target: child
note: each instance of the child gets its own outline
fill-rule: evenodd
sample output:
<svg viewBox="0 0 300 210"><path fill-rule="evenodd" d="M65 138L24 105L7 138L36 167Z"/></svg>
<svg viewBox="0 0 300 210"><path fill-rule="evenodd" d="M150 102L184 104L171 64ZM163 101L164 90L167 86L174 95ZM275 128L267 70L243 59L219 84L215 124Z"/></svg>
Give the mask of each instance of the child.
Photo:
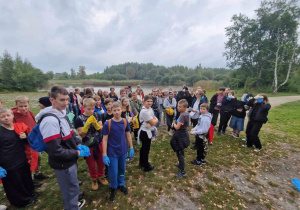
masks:
<svg viewBox="0 0 300 210"><path fill-rule="evenodd" d="M134 115L131 110L129 102L129 99L125 97L124 96L121 100L122 110L121 116L122 118L126 118L130 124L132 122L132 118Z"/></svg>
<svg viewBox="0 0 300 210"><path fill-rule="evenodd" d="M211 98L210 103L210 107L209 112L213 115L211 123L214 126L216 126L219 114L221 109L222 103L224 96L225 88L219 88L219 92L217 93Z"/></svg>
<svg viewBox="0 0 300 210"><path fill-rule="evenodd" d="M176 106L176 98L175 100L174 95L172 91L169 91L167 98L165 98L163 106L165 108L166 112L166 120L168 128L168 134L171 135L173 134L170 131L172 124L174 116L174 110Z"/></svg>
<svg viewBox="0 0 300 210"><path fill-rule="evenodd" d="M258 135L262 127L268 120L267 116L271 106L269 103L268 97L264 94L258 94L254 99L250 100L247 104L248 106L252 106L252 108L249 112L249 119L246 130L247 140L247 145L242 146L252 148L254 144L255 146L254 152L259 152L262 148L261 142Z"/></svg>
<svg viewBox="0 0 300 210"><path fill-rule="evenodd" d="M0 108L0 122L2 125L0 128L0 178L2 178L4 190L8 199L12 205L18 208L24 207L31 204L35 203L38 195L34 192L34 188L30 171L30 167L27 161L22 142L19 138L26 138L25 133L18 135L15 130L14 126L13 121L14 116L11 110L7 108Z"/></svg>
<svg viewBox="0 0 300 210"><path fill-rule="evenodd" d="M225 96L222 101L222 105L220 113L220 121L218 130L217 135L221 135L221 134L225 135L226 133L226 131L227 125L231 117L231 116L234 106L236 99L234 96L234 91L230 90L229 91L227 87L225 91L228 90L228 94L226 95Z"/></svg>
<svg viewBox="0 0 300 210"><path fill-rule="evenodd" d="M132 92L132 99L130 101L130 106L134 115L137 115L141 111L143 104L141 100L137 98L137 94L136 92Z"/></svg>
<svg viewBox="0 0 300 210"><path fill-rule="evenodd" d="M98 190L98 182L104 185L108 185L108 181L104 177L104 164L102 158L102 140L101 133L102 125L101 116L98 112L94 112L96 102L91 98L86 98L88 99L84 99L83 104L84 113L79 115L75 122L75 127L78 131L78 132L82 139L83 144L89 147L91 155L86 158L86 162L88 166L92 182L92 190ZM97 164L97 169L95 168Z"/></svg>
<svg viewBox="0 0 300 210"><path fill-rule="evenodd" d="M190 108L191 112L190 113L192 125L194 128L197 125L200 114L200 106L201 104L206 102L204 96L204 92L200 90L197 90L195 95L196 97L192 102L192 104Z"/></svg>
<svg viewBox="0 0 300 210"><path fill-rule="evenodd" d="M12 108L12 109L14 116L13 122L15 123L20 122L25 123L23 124L27 125L31 131L36 124L35 117L32 111L29 110L30 105L29 100L26 96L18 96L15 101L15 108ZM25 152L28 160L30 160L31 166L32 175L34 179L33 181L36 188L42 185L42 183L38 181L37 180L37 179L44 180L42 179L47 179L49 176L42 173L41 170L41 160L42 158L41 153L38 153L32 149L26 139L24 142Z"/></svg>
<svg viewBox="0 0 300 210"><path fill-rule="evenodd" d="M240 132L244 130L244 123L246 115L246 111L245 107L244 107L246 103L244 101L240 100L236 100L234 105L234 109L233 109L231 121L229 126L232 128L233 128L233 132L232 136L235 138L239 138L239 136Z"/></svg>
<svg viewBox="0 0 300 210"><path fill-rule="evenodd" d="M194 165L198 165L199 166L202 164L206 164L205 158L207 154L208 148L208 142L206 136L210 128L211 124L211 117L212 119L211 113L208 112L209 108L208 103L204 103L200 105L200 112L201 114L199 118L198 123L195 127L196 128L192 129L191 134L195 134L196 136L196 143L195 145L197 149L197 155L196 160L190 162Z"/></svg>
<svg viewBox="0 0 300 210"><path fill-rule="evenodd" d="M186 175L186 172L184 158L184 149L188 147L190 143L189 135L187 129L189 125L190 117L188 112L187 111L188 103L186 99L182 99L178 102L177 109L180 113L180 115L178 119L176 124L174 124L174 127L175 131L173 136L170 142L172 148L176 153L178 158L179 164L175 164L180 170L178 174L174 177L179 178L180 178Z"/></svg>
<svg viewBox="0 0 300 210"><path fill-rule="evenodd" d="M95 102L96 102L94 111L100 114L103 114L105 111L105 107L102 106L102 104L101 99L99 95L95 95L93 98Z"/></svg>
<svg viewBox="0 0 300 210"><path fill-rule="evenodd" d="M110 88L109 98L112 98L114 101L118 101L118 97L116 93L115 92L115 88L113 87Z"/></svg>
<svg viewBox="0 0 300 210"><path fill-rule="evenodd" d="M120 92L120 99L119 97L118 101L122 101L120 100L124 97L128 97L126 95L126 90L125 89L121 89Z"/></svg>
<svg viewBox="0 0 300 210"><path fill-rule="evenodd" d="M154 165L149 164L149 155L151 143L152 133L153 130L155 130L155 125L157 124L158 120L155 116L152 108L151 107L153 103L153 101L152 96L148 95L147 94L144 98L144 105L141 111L139 116L140 118L140 122L142 122L140 129L138 132L138 144L140 144L140 140L142 142L142 146L140 150L140 156L139 167L144 169L143 170L146 172L148 172L154 169Z"/></svg>
<svg viewBox="0 0 300 210"><path fill-rule="evenodd" d="M126 195L128 192L127 188L125 185L125 174L127 151L127 142L130 147L130 157L133 157L134 151L130 132L130 128L129 124L127 120L121 117L121 102L115 102L111 105L111 109L113 114L113 118L108 121L104 122L103 133L103 162L108 166L108 170L110 181L111 193L109 199L114 202L117 188Z"/></svg>
<svg viewBox="0 0 300 210"><path fill-rule="evenodd" d="M111 98L108 98L104 100L104 104L106 111L107 112L103 113L102 118L102 123L104 126L105 121L106 121L113 118L113 115L111 109L111 104L115 101Z"/></svg>

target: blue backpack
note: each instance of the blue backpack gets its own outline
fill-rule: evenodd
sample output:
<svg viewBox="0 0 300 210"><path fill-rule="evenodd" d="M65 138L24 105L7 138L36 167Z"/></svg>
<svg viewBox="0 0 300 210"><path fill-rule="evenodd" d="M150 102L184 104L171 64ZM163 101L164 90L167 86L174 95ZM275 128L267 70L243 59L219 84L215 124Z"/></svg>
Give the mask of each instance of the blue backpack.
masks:
<svg viewBox="0 0 300 210"><path fill-rule="evenodd" d="M41 134L40 129L40 124L45 117L52 116L56 118L58 120L60 128L60 132L62 131L59 118L56 115L49 113L45 114L44 114L38 122L38 123L31 131L28 136L28 141L32 149L37 152L47 151L47 146L44 142L43 137Z"/></svg>

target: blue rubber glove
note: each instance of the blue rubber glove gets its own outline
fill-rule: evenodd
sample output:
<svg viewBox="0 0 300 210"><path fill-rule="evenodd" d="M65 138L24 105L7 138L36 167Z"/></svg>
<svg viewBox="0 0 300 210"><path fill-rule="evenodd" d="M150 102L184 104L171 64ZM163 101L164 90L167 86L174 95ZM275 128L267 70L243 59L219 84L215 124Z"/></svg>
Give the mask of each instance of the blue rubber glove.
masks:
<svg viewBox="0 0 300 210"><path fill-rule="evenodd" d="M260 98L258 99L257 100L258 103L262 103L263 101L264 100Z"/></svg>
<svg viewBox="0 0 300 210"><path fill-rule="evenodd" d="M205 97L201 97L200 101L201 100L205 100Z"/></svg>
<svg viewBox="0 0 300 210"><path fill-rule="evenodd" d="M293 178L292 184L296 187L299 192L300 192L300 180L296 179L297 178Z"/></svg>
<svg viewBox="0 0 300 210"><path fill-rule="evenodd" d="M90 150L87 146L83 145L80 145L76 148L80 151L82 151L82 150L86 152L86 153L90 152Z"/></svg>
<svg viewBox="0 0 300 210"><path fill-rule="evenodd" d="M80 152L79 157L87 157L91 155L90 152L91 151L86 151L83 149L79 150Z"/></svg>
<svg viewBox="0 0 300 210"><path fill-rule="evenodd" d="M7 171L1 167L0 168L0 178L2 178L6 177L7 173Z"/></svg>
<svg viewBox="0 0 300 210"><path fill-rule="evenodd" d="M230 101L231 101L231 98L227 97L227 100Z"/></svg>
<svg viewBox="0 0 300 210"><path fill-rule="evenodd" d="M103 156L103 161L105 165L109 166L110 165L110 161L108 157L109 156Z"/></svg>
<svg viewBox="0 0 300 210"><path fill-rule="evenodd" d="M130 159L131 158L132 158L134 154L134 148L131 148L129 152Z"/></svg>

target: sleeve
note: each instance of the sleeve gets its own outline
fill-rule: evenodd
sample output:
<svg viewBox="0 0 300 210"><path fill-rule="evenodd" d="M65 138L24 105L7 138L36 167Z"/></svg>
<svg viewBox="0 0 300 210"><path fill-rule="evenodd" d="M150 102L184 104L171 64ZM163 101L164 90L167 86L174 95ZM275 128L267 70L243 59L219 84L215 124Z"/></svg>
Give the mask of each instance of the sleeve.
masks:
<svg viewBox="0 0 300 210"><path fill-rule="evenodd" d="M141 119L143 122L147 122L152 119L153 119L153 116L152 118L150 114L148 114L148 111L146 111L142 110L140 114Z"/></svg>
<svg viewBox="0 0 300 210"><path fill-rule="evenodd" d="M130 125L127 119L126 118L127 125L125 129L125 132L130 132L131 130Z"/></svg>
<svg viewBox="0 0 300 210"><path fill-rule="evenodd" d="M108 135L108 121L106 121L103 126L102 133L104 135Z"/></svg>
<svg viewBox="0 0 300 210"><path fill-rule="evenodd" d="M83 121L79 118L77 117L75 121L74 120L74 125L75 129L79 128L84 126Z"/></svg>
<svg viewBox="0 0 300 210"><path fill-rule="evenodd" d="M43 137L44 141L48 148L47 151L49 155L50 159L51 158L59 159L63 161L67 161L72 160L78 156L77 150L71 149L66 149L61 146L62 140L60 133L60 127L58 121L55 117L47 117L49 118L43 120L40 125L40 130Z"/></svg>
<svg viewBox="0 0 300 210"><path fill-rule="evenodd" d="M265 111L267 111L271 109L271 105L269 104L262 104L262 109Z"/></svg>
<svg viewBox="0 0 300 210"><path fill-rule="evenodd" d="M175 98L172 98L172 103L171 107L174 108L176 107L176 103L177 103Z"/></svg>
<svg viewBox="0 0 300 210"><path fill-rule="evenodd" d="M211 125L209 124L211 124L209 120L201 120L201 122L199 126L198 124L195 128L195 133L198 134L204 134L208 132Z"/></svg>
<svg viewBox="0 0 300 210"><path fill-rule="evenodd" d="M168 105L168 100L167 97L164 101L163 106L165 108L169 108ZM172 99L172 101L173 101L173 100Z"/></svg>
<svg viewBox="0 0 300 210"><path fill-rule="evenodd" d="M186 121L184 116L182 113L179 117L179 119L178 123L181 123L179 124L184 125L185 121Z"/></svg>

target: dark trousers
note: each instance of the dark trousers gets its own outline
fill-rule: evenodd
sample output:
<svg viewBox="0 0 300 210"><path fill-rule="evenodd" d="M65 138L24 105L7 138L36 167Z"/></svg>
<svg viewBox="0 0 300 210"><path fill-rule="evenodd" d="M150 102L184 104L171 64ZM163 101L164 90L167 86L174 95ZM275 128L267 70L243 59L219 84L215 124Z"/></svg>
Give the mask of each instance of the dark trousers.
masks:
<svg viewBox="0 0 300 210"><path fill-rule="evenodd" d="M151 143L151 139L150 139L145 131L141 131L140 134L140 139L142 143L142 146L140 150L140 161L139 165L145 167L149 166L149 155Z"/></svg>
<svg viewBox="0 0 300 210"><path fill-rule="evenodd" d="M166 114L166 118L168 129L168 131L170 131L172 124L174 116L174 115L175 114L171 115Z"/></svg>
<svg viewBox="0 0 300 210"><path fill-rule="evenodd" d="M179 167L181 170L185 170L185 166L184 155L184 149L176 151L177 156L179 163Z"/></svg>
<svg viewBox="0 0 300 210"><path fill-rule="evenodd" d="M192 126L195 127L197 124L198 123L198 119L191 119Z"/></svg>
<svg viewBox="0 0 300 210"><path fill-rule="evenodd" d="M259 133L262 127L263 123L261 122L257 122L249 121L247 125L246 131L247 141L247 145L248 147L252 147L253 145L254 144L256 148L257 148L261 149L262 147L260 140L258 136Z"/></svg>
<svg viewBox="0 0 300 210"><path fill-rule="evenodd" d="M30 168L28 163L27 163L22 166L12 170L7 170L7 176L3 178L2 177L3 185L4 189L8 200L9 200L12 205L19 208L24 207L29 203L31 199L33 199L34 188L31 176Z"/></svg>
<svg viewBox="0 0 300 210"><path fill-rule="evenodd" d="M206 137L203 138L205 139L200 138L197 134L196 139L196 147L198 148L197 151L197 161L204 160L207 154L208 150L208 142Z"/></svg>
<svg viewBox="0 0 300 210"><path fill-rule="evenodd" d="M211 122L212 125L215 126L216 126L217 120L218 120L219 110L214 110L212 114L213 116Z"/></svg>
<svg viewBox="0 0 300 210"><path fill-rule="evenodd" d="M223 111L221 109L220 116L220 122L218 130L220 133L222 129L223 132L225 132L226 129L229 121L231 117L231 112Z"/></svg>

